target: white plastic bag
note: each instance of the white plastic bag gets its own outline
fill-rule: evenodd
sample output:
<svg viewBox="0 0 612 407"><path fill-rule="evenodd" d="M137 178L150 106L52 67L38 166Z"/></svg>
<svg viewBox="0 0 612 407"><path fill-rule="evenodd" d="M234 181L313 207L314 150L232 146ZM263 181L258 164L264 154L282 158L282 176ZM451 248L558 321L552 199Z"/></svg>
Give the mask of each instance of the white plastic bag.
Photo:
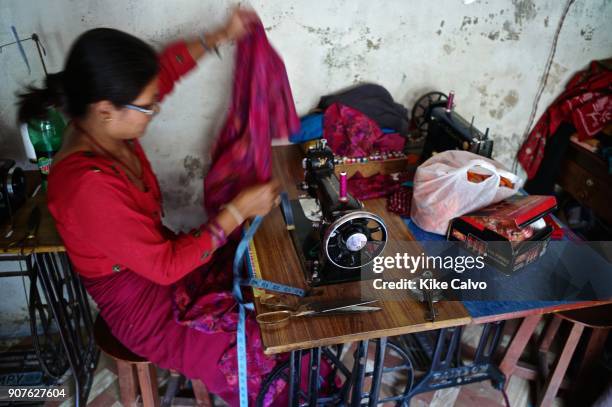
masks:
<svg viewBox="0 0 612 407"><path fill-rule="evenodd" d="M457 150L451 150L434 155L418 167L414 179L413 197L411 207L411 217L415 224L426 231L441 234L446 234L450 220L454 218L500 201L513 195L522 187L523 181L516 175L508 171L498 162L469 152ZM481 174L491 174L488 178L478 183L468 181L468 170ZM513 188L498 185L502 176L507 179L513 184Z"/></svg>

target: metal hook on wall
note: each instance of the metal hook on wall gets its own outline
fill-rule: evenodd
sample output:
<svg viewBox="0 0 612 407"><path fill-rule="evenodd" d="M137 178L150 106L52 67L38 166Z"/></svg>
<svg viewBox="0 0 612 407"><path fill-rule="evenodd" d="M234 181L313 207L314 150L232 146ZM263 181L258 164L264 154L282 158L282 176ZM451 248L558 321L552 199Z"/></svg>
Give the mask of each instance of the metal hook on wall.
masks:
<svg viewBox="0 0 612 407"><path fill-rule="evenodd" d="M30 37L24 38L19 38L16 28L13 26L11 26L11 30L15 40L11 42L3 44L0 44L0 53L2 53L2 49L9 46L16 44L18 45L20 53L28 70L28 74L31 74L31 68L24 49L22 43L23 42L31 40L35 42L40 61L44 72L46 77L47 73L48 74L44 60L43 54L46 57L46 50L41 41L39 36L34 32Z"/></svg>

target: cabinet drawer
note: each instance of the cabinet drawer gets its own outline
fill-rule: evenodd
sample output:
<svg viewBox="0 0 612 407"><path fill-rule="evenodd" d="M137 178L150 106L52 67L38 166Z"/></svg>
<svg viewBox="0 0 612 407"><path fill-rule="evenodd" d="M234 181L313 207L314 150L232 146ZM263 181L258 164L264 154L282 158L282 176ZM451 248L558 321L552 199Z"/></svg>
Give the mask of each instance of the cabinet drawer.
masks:
<svg viewBox="0 0 612 407"><path fill-rule="evenodd" d="M610 223L612 223L612 212L610 202L612 199L612 186L611 177L602 178L593 174L572 160L565 160L558 180L558 184L582 204L587 207L593 209L596 214Z"/></svg>

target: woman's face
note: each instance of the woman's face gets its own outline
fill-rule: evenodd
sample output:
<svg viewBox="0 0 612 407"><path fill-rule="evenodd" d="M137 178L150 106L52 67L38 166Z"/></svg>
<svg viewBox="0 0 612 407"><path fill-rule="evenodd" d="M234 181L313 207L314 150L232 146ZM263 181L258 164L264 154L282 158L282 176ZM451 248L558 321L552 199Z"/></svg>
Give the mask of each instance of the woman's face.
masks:
<svg viewBox="0 0 612 407"><path fill-rule="evenodd" d="M113 138L118 139L134 139L142 136L153 117L159 110L158 99L159 95L158 88L158 77L156 76L143 90L137 98L132 101L129 105L116 107L110 114L110 120L105 120L106 127L106 133ZM153 112L154 114L147 114Z"/></svg>

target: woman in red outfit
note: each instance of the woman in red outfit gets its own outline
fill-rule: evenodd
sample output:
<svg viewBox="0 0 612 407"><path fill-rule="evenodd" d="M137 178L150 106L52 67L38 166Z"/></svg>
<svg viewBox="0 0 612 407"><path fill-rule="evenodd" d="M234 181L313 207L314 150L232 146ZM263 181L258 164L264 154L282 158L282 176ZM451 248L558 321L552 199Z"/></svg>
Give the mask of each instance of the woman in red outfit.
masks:
<svg viewBox="0 0 612 407"><path fill-rule="evenodd" d="M195 40L172 44L158 56L151 47L131 35L112 29L95 29L82 34L72 46L63 72L48 76L45 90L30 88L20 99L19 119L23 122L42 115L50 105L61 105L72 121L64 136L64 145L56 156L48 181L48 204L73 264L112 332L126 347L161 366L178 370L188 377L202 379L209 389L233 405L237 404L238 396L235 373L224 367L227 351L235 342L235 333L216 330L206 333L176 323L173 317L171 285L207 262L213 253L246 218L266 214L278 201L278 184L271 182L244 190L211 220L193 233L175 235L161 224L161 196L157 180L139 142L153 116L159 111L159 104L180 78L194 67L196 61L222 42L236 40L243 36L250 20L257 17L252 11L235 10L225 27ZM250 353L250 376L263 375L272 369L274 362L256 349ZM258 386L249 384L249 393L256 391ZM257 328L251 323L249 331ZM251 337L260 337L256 331Z"/></svg>

